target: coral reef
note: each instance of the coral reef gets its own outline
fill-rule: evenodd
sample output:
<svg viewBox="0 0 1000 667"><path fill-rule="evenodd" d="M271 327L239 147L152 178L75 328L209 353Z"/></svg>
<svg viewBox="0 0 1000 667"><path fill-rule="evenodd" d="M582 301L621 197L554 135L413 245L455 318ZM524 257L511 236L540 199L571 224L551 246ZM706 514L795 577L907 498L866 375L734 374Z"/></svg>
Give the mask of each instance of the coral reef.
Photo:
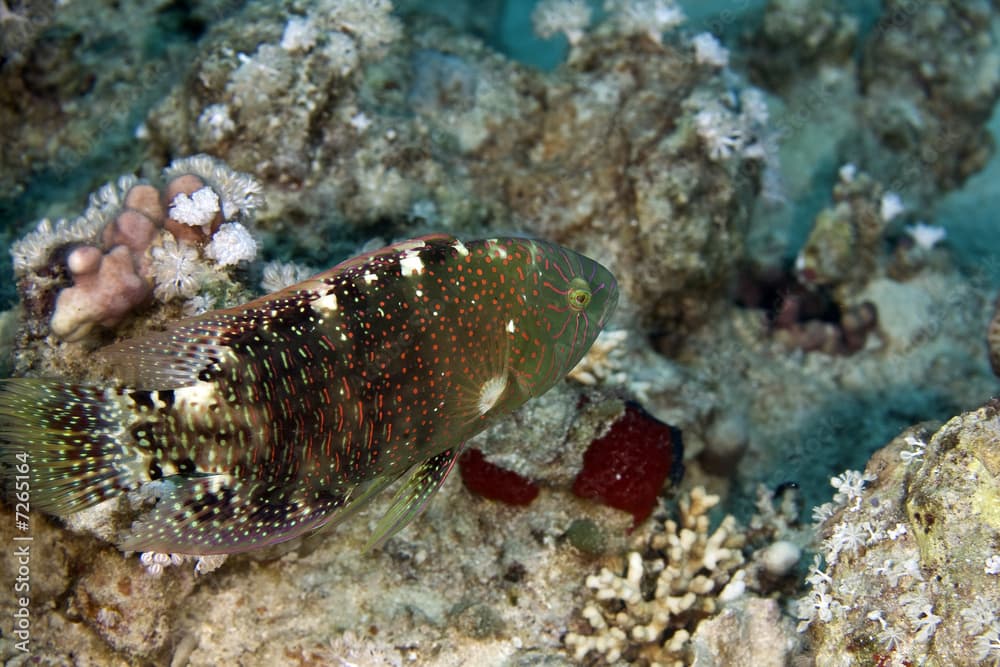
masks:
<svg viewBox="0 0 1000 667"><path fill-rule="evenodd" d="M752 70L771 87L777 88L789 85L789 81L823 67L843 67L850 58L857 41L858 21L856 17L838 8L837 3L826 0L770 0L764 10L762 25L753 36L750 52Z"/></svg>
<svg viewBox="0 0 1000 667"><path fill-rule="evenodd" d="M696 487L679 501L677 520L667 518L639 551L629 551L622 575L604 567L599 574L587 577L586 586L593 591L593 599L579 612L587 627L567 633L564 641L579 662L590 654L600 655L611 665L622 661L658 665L687 665L701 652L703 664L723 664L734 649L721 648L717 627L702 627L705 618L715 617L715 624L725 626L751 623L747 609L760 610L777 621L779 614L772 602L756 598L746 599L741 612L735 607L718 616L722 606L743 597L746 590L746 571L741 568L745 561L742 551L746 537L732 516L727 515L713 531L707 512L718 503L720 497L707 494L703 488ZM786 664L796 643L780 620L766 633L770 640L767 647L753 653L755 664Z"/></svg>
<svg viewBox="0 0 1000 667"><path fill-rule="evenodd" d="M93 193L87 210L75 220L41 221L34 231L13 245L12 254L22 300L36 320L35 336L42 337L46 328L59 339L76 342L89 336L95 327L113 328L152 297L163 303L179 298L189 300L216 284L233 280L225 270L256 256L256 243L244 224L250 224L255 210L263 204L256 181L205 155L173 161L164 171L164 191L127 175ZM73 285L62 288L63 274Z"/></svg>
<svg viewBox="0 0 1000 667"><path fill-rule="evenodd" d="M936 191L954 188L985 165L993 150L993 140L984 127L1000 94L1000 58L997 54L997 11L987 2L957 3L930 2L914 4L901 0L888 0L867 44L862 65L862 85L865 91L864 117L878 143L892 153L892 161L880 160L884 179L895 190L908 193L916 200ZM928 45L916 52L910 47L915 43Z"/></svg>
<svg viewBox="0 0 1000 667"><path fill-rule="evenodd" d="M788 664L799 651L799 646L787 631L788 621L775 600L766 598L748 597L731 603L714 616L701 622L697 627L690 640L690 664L708 667L724 667L728 665L758 665L762 667L780 667Z"/></svg>
<svg viewBox="0 0 1000 667"><path fill-rule="evenodd" d="M0 373L78 379L92 375L94 346L167 326L172 320L283 288L360 250L436 229L468 238L523 233L555 240L611 265L625 291L619 317L562 385L472 441L458 480L447 483L421 519L374 552L361 551L385 506L379 501L342 526L257 555L231 558L205 577L161 554L125 558L106 544L128 525L128 507L57 523L32 514L31 660L83 664L675 664L992 664L998 660L995 404L971 411L996 393L1000 330L987 207L971 197L961 214L940 206L942 194L966 186L994 151L987 123L1000 94L997 2L773 0L744 3L543 0L536 3L333 0L147 2L0 0L0 218L0 244L13 248L16 279L0 276ZM591 446L614 441L620 479L624 511L572 493ZM513 55L541 44L565 59L546 72L515 61ZM655 444L622 437L638 403ZM825 501L833 475L837 497L808 525L800 509ZM0 659L26 661L4 625ZM0 539L13 540L14 506L0 507ZM683 431L683 458L671 449L663 423ZM0 595L0 616L11 620L19 601ZM12 581L20 565L7 553L0 576ZM970 236L962 218L981 218L983 232ZM685 481L661 477L684 465Z"/></svg>
<svg viewBox="0 0 1000 667"><path fill-rule="evenodd" d="M46 0L6 0L7 13L0 10L0 136L5 149L0 156L0 190L5 194L0 209L22 223L41 217L67 216L69 209L53 205L53 200L76 201L113 174L133 171L143 163L143 146L134 136L148 107L162 96L185 63L207 26L233 12L242 3L208 0L186 6L156 5L136 0L81 2Z"/></svg>
<svg viewBox="0 0 1000 667"><path fill-rule="evenodd" d="M543 38L549 38L557 34L562 33L571 45L576 45L584 38L586 29L590 24L592 16L591 10L587 3L580 0L543 0L536 5L532 13L532 22L536 34Z"/></svg>
<svg viewBox="0 0 1000 667"><path fill-rule="evenodd" d="M999 296L994 306L994 311L988 326L986 336L990 364L991 368L996 375L1000 376L1000 298Z"/></svg>
<svg viewBox="0 0 1000 667"><path fill-rule="evenodd" d="M817 663L839 664L848 659L853 664L990 664L1000 658L997 636L1000 604L994 563L1000 531L999 461L996 451L998 408L994 403L956 417L935 431L924 426L908 430L872 457L864 473L849 471L830 480L837 490L834 500L815 509L822 549L807 578L812 591L799 602L800 630L809 632Z"/></svg>
<svg viewBox="0 0 1000 667"><path fill-rule="evenodd" d="M766 102L719 63L719 55L707 57L705 37L698 42L669 32L683 16L671 2L627 2L614 4L607 20L576 40L572 61L552 75L532 71L484 52L480 44L437 27L404 36L384 3L377 5L363 32L344 31L351 2L332 2L330 12L308 7L281 25L266 13L247 16L246 37L236 44L223 29L207 40L188 77L149 115L146 125L153 145L170 154L211 151L236 168L254 172L272 189L301 189L304 195L293 198L267 192L274 209L260 222L279 235L286 222L317 206L316 235L326 226L356 234L351 228L404 218L417 218L459 232L492 217L520 227L532 220L536 232L578 248L610 266L634 266L624 284L645 319L678 333L704 319L707 309L723 297L733 261L742 251L742 237L760 171L770 158ZM585 29L570 7L555 3L538 8L547 16L560 9L574 36ZM609 246L604 239L608 226L632 230ZM355 56L342 65L330 60L344 48ZM443 152L454 154L452 161L435 158ZM271 120L279 114L284 120L278 129ZM250 67L268 74L250 77ZM322 194L332 202L312 201Z"/></svg>
<svg viewBox="0 0 1000 667"><path fill-rule="evenodd" d="M834 188L834 206L821 211L816 218L809 236L796 261L796 268L803 282L809 285L855 288L868 280L879 265L881 246L886 225L898 214L900 207L893 193L887 193L866 174L857 172L853 165L846 165L840 172L840 180Z"/></svg>
<svg viewBox="0 0 1000 667"><path fill-rule="evenodd" d="M532 138L532 160L526 163L513 155L490 156L507 166L504 186L516 216L542 221L540 232L577 243L606 258L613 267L631 267L623 273L622 288L640 308L640 317L669 334L666 345L705 318L708 310L722 295L735 258L742 253L742 240L748 217L746 204L757 188L757 176L767 159L766 103L749 88L733 96L723 87L726 79L715 66L691 60L692 43L634 41L608 35L609 26L604 26L575 49L565 81L557 81L546 93L544 114L538 121L542 133ZM628 230L611 240L596 232L597 227Z"/></svg>
<svg viewBox="0 0 1000 667"><path fill-rule="evenodd" d="M244 37L233 44L230 26L218 25L193 64L196 79L203 82L189 89L190 83L179 83L152 113L146 124L153 142L162 143L174 154L207 152L225 156L226 162L266 179L279 178L284 182L303 182L317 161L330 159L317 149L349 152L365 123L358 107L356 80L363 64L377 58L388 44L400 37L400 26L387 1L327 0L316 3L300 3L290 13L260 7L239 17ZM334 111L345 126L355 123L348 133L332 137L327 115ZM326 135L336 145L314 144L316 134ZM274 123L279 108L281 121Z"/></svg>

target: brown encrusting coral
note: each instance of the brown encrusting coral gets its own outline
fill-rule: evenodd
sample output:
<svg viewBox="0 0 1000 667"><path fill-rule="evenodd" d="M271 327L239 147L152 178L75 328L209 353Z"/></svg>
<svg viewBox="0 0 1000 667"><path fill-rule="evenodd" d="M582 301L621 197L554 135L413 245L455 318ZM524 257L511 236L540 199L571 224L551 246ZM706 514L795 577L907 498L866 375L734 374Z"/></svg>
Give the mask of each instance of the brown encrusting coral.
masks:
<svg viewBox="0 0 1000 667"><path fill-rule="evenodd" d="M922 200L938 191L955 188L983 167L994 151L994 142L985 125L1000 94L1000 78L997 55L997 9L989 2L911 2L907 0L887 0L866 44L861 69L861 83L865 96L863 114L872 137L892 156L873 157L873 163L882 166L883 180L899 191L907 191L914 199ZM912 48L917 43L931 48Z"/></svg>

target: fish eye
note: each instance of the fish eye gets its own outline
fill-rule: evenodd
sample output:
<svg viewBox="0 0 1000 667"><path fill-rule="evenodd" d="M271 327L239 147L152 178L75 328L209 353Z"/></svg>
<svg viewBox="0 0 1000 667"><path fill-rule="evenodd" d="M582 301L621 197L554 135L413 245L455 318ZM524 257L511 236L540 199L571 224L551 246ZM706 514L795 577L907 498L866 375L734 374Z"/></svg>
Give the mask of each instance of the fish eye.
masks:
<svg viewBox="0 0 1000 667"><path fill-rule="evenodd" d="M570 308L577 311L582 311L588 306L592 298L592 294L586 282L580 278L575 278L571 281L567 295L568 304Z"/></svg>

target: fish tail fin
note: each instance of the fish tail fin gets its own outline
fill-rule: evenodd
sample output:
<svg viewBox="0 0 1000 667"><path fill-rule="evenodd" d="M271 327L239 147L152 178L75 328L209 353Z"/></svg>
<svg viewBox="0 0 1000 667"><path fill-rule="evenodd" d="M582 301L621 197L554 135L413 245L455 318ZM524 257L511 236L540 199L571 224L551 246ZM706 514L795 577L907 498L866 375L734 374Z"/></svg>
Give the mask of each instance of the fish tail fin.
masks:
<svg viewBox="0 0 1000 667"><path fill-rule="evenodd" d="M18 378L0 380L0 469L6 494L24 490L23 481L29 481L31 508L58 515L66 515L86 508L130 490L138 485L128 461L138 453L128 451L123 445L123 416L120 390L40 379Z"/></svg>

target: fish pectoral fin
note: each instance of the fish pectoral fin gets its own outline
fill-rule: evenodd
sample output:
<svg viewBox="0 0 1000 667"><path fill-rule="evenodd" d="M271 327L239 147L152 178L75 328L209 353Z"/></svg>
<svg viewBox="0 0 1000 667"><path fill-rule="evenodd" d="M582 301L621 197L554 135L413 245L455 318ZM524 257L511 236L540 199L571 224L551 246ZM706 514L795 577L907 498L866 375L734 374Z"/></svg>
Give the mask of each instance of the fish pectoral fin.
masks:
<svg viewBox="0 0 1000 667"><path fill-rule="evenodd" d="M457 447L448 449L428 459L417 466L393 497L390 507L380 520L364 548L366 550L382 546L391 537L422 513L430 500L440 487L453 467L463 448Z"/></svg>
<svg viewBox="0 0 1000 667"><path fill-rule="evenodd" d="M375 478L350 489L342 506L335 511L324 526L329 529L341 524L352 517L378 494L405 474L406 471L397 475L387 475Z"/></svg>
<svg viewBox="0 0 1000 667"><path fill-rule="evenodd" d="M297 494L260 480L241 480L225 474L175 475L146 486L157 498L155 506L138 519L120 545L123 550L202 555L235 553L279 543L303 534L323 525L343 502L343 497L335 494L310 495L308 502Z"/></svg>

